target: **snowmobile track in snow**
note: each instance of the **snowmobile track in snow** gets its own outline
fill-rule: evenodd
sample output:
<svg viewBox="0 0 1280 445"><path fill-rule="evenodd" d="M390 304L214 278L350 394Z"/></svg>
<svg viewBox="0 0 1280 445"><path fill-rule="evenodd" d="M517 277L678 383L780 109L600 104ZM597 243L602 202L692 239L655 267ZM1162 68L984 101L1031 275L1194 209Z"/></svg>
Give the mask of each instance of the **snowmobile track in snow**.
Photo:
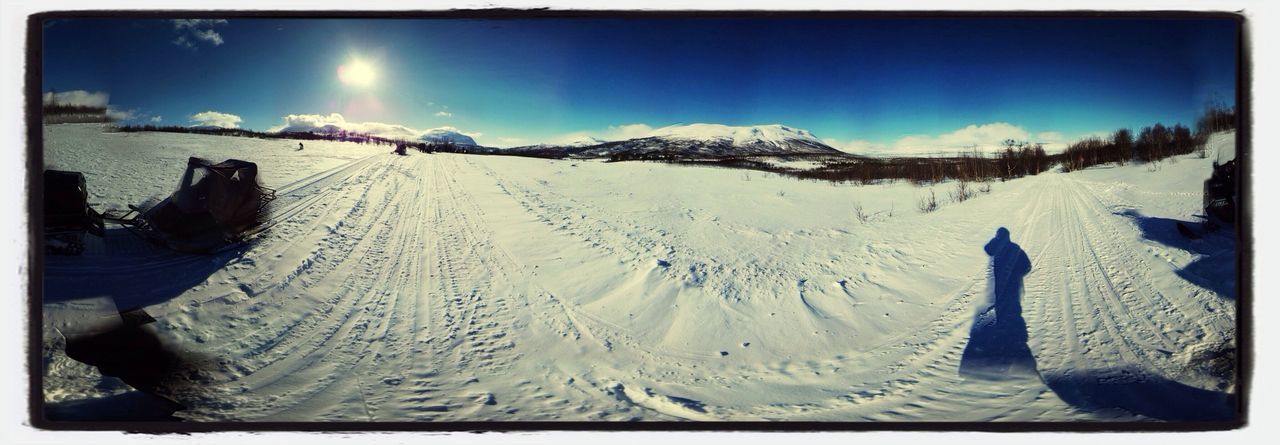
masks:
<svg viewBox="0 0 1280 445"><path fill-rule="evenodd" d="M1234 303L1173 275L1175 255L1141 240L1132 220L1120 214L1130 189L1069 174L1050 174L1008 182L999 191L928 214L903 214L885 221L833 223L791 220L773 226L738 217L707 201L648 199L628 208L615 202L640 198L639 188L610 188L614 171L642 181L667 177L741 181L738 173L644 164L573 164L557 161L445 154L400 156L375 153L279 187L270 220L235 258L172 302L147 308L173 336L218 357L200 377L205 392L187 394L185 416L195 420L414 421L523 420L990 420L1135 419L1141 413L1092 412L1056 396L1044 377L1115 368L1153 378L1185 381L1187 352L1204 343L1234 341ZM1027 344L1040 374L988 381L960 375L975 322L989 316L995 287L1019 286ZM758 176L727 188L761 210L814 208L791 190L828 193L839 199L892 187L831 188ZM995 227L1005 227L1031 262L1026 276L997 275L980 248ZM51 272L109 274L208 259L146 251L135 256L142 264L53 264ZM661 323L693 312L722 317L651 326L627 318L651 307ZM755 330L796 330L772 343ZM787 309L787 323L768 318ZM932 281L929 286L913 287L916 277ZM929 230L902 230L923 223Z"/></svg>

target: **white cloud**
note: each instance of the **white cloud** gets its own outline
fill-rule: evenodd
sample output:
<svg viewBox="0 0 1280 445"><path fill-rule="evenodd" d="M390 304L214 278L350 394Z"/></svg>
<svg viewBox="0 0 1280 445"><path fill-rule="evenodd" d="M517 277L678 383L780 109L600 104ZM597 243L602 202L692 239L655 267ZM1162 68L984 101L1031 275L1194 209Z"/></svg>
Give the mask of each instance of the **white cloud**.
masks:
<svg viewBox="0 0 1280 445"><path fill-rule="evenodd" d="M197 49L199 43L207 43L217 46L224 43L223 36L213 29L216 26L228 24L226 20L222 19L177 19L171 21L178 36L172 43L176 45L191 49Z"/></svg>
<svg viewBox="0 0 1280 445"><path fill-rule="evenodd" d="M197 29L205 27L210 27L217 25L226 24L228 20L222 19L176 19L171 21L174 25L175 29Z"/></svg>
<svg viewBox="0 0 1280 445"><path fill-rule="evenodd" d="M441 117L450 117L454 114L444 111L440 111L435 113L434 112L434 116Z"/></svg>
<svg viewBox="0 0 1280 445"><path fill-rule="evenodd" d="M291 114L284 117L281 125L271 128L271 132L333 132L341 130L362 133L389 138L412 139L418 136L423 132L402 125L377 122L348 122L340 113L331 113L327 115L313 114Z"/></svg>
<svg viewBox="0 0 1280 445"><path fill-rule="evenodd" d="M211 43L216 46L220 45L224 42L220 34L211 29L205 30L194 30L193 35L199 40Z"/></svg>
<svg viewBox="0 0 1280 445"><path fill-rule="evenodd" d="M635 124L613 125L601 130L577 131L556 136L541 141L541 143L557 145L569 145L580 144L590 141L618 141L630 139L647 137L651 135L655 129L647 124L637 123Z"/></svg>
<svg viewBox="0 0 1280 445"><path fill-rule="evenodd" d="M1054 131L1032 132L1023 127L1005 122L994 122L985 124L974 124L938 135L927 135L921 134L907 135L888 143L879 143L863 140L842 141L834 139L824 139L823 142L833 147L849 153L883 156L904 156L943 155L970 152L976 149L984 153L992 153L1003 149L1005 141L1011 139L1016 141L1042 144L1046 151L1051 153L1063 150L1070 143L1095 133L1091 133L1071 138L1060 132Z"/></svg>
<svg viewBox="0 0 1280 445"><path fill-rule="evenodd" d="M822 142L843 152L855 154L866 154L885 151L888 149L881 144L877 144L870 141L856 139L844 142L834 139L822 139Z"/></svg>
<svg viewBox="0 0 1280 445"><path fill-rule="evenodd" d="M573 145L582 142L600 139L586 132L575 132L556 136L546 141L543 143L554 145Z"/></svg>
<svg viewBox="0 0 1280 445"><path fill-rule="evenodd" d="M646 137L653 133L654 128L648 125L639 123L616 126L610 126L601 139L612 141Z"/></svg>
<svg viewBox="0 0 1280 445"><path fill-rule="evenodd" d="M1041 132L1036 135L1037 142L1060 142L1066 139L1062 133L1053 131L1048 131L1044 132Z"/></svg>
<svg viewBox="0 0 1280 445"><path fill-rule="evenodd" d="M126 121L133 120L139 116L136 110L122 110L109 107L106 111L106 115L114 121Z"/></svg>
<svg viewBox="0 0 1280 445"><path fill-rule="evenodd" d="M342 130L393 139L415 140L430 132L453 132L473 138L480 138L484 133L474 132L465 132L450 126L446 126L423 130L416 129L402 125L377 122L349 122L339 113L331 113L327 115L315 114L291 114L283 117L282 124L270 129L271 132L332 132Z"/></svg>
<svg viewBox="0 0 1280 445"><path fill-rule="evenodd" d="M894 142L891 150L897 154L913 154L952 153L976 149L985 152L991 152L1000 149L1005 140L1027 141L1031 139L1029 132L1022 127L1004 122L997 122L980 125L970 125L951 132L935 136L923 135L908 135Z"/></svg>
<svg viewBox="0 0 1280 445"><path fill-rule="evenodd" d="M153 116L148 120L153 123L158 123L162 121L163 120L162 116L156 115L157 116Z"/></svg>
<svg viewBox="0 0 1280 445"><path fill-rule="evenodd" d="M43 96L43 104L48 105L53 104L77 106L98 107L107 107L109 96L107 92L90 92L83 90L72 90L74 91L56 92L46 92Z"/></svg>
<svg viewBox="0 0 1280 445"><path fill-rule="evenodd" d="M101 108L106 116L115 122L130 121L142 121L159 122L160 117L142 112L138 109L121 109L109 103L109 94L105 92L91 92L83 90L73 90L61 92L47 92L42 95L42 101L45 106L55 104L66 106L76 106Z"/></svg>
<svg viewBox="0 0 1280 445"><path fill-rule="evenodd" d="M241 117L231 114L212 111L205 111L191 116L190 120L200 126L212 126L226 128L238 128L241 121Z"/></svg>
<svg viewBox="0 0 1280 445"><path fill-rule="evenodd" d="M440 131L451 132L460 134L475 138L481 137L485 133L477 132L465 132L455 127L449 126L443 126L435 128L426 130L421 133L425 133L435 131Z"/></svg>

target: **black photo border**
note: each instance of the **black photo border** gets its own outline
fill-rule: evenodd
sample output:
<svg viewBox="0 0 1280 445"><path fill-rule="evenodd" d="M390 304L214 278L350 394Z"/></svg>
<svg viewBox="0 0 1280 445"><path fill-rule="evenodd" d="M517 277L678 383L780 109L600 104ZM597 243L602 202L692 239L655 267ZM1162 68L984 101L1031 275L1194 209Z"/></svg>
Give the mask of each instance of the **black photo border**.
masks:
<svg viewBox="0 0 1280 445"><path fill-rule="evenodd" d="M25 81L26 165L28 235L28 310L27 331L28 413L31 427L53 431L116 431L156 434L213 432L506 432L539 431L681 431L835 432L858 431L1082 432L1170 432L1234 430L1247 426L1254 349L1252 324L1253 264L1251 129L1251 71L1249 22L1242 13L1221 11L1100 11L1078 10L1046 11L780 11L758 10L711 11L568 10L495 8L479 9L379 11L213 10L85 10L40 12L27 16ZM62 19L172 19L176 18L345 19L556 19L573 18L618 19L942 19L1227 19L1237 22L1237 72L1235 96L1237 111L1237 160L1242 200L1238 210L1236 323L1237 331L1237 419L1225 421L1188 422L1168 421L1142 422L976 422L960 421L882 422L746 421L702 422L475 421L447 422L78 422L50 421L44 417L43 375L41 371L43 271L44 261L42 179L43 159L42 100L43 22Z"/></svg>

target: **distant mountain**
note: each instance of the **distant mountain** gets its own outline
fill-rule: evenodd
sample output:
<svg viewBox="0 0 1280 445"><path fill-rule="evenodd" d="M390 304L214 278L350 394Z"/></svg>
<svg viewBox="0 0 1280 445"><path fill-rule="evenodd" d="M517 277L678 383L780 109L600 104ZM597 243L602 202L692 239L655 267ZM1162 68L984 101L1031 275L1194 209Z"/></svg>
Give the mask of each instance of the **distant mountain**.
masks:
<svg viewBox="0 0 1280 445"><path fill-rule="evenodd" d="M753 155L841 154L843 153L823 143L808 131L782 125L730 126L715 124L691 124L672 126L656 129L647 136L621 141L574 145L543 145L511 148L506 151L513 153L536 156L563 156L583 158L629 157L634 158L656 155L671 155L696 158Z"/></svg>
<svg viewBox="0 0 1280 445"><path fill-rule="evenodd" d="M577 138L571 139L563 143L556 145L575 147L583 147L597 145L609 142L605 140L589 136L582 136Z"/></svg>
<svg viewBox="0 0 1280 445"><path fill-rule="evenodd" d="M431 143L439 143L452 142L458 145L478 146L475 140L471 137L459 132L454 128L450 127L443 127L432 129L427 131L418 138L419 141Z"/></svg>

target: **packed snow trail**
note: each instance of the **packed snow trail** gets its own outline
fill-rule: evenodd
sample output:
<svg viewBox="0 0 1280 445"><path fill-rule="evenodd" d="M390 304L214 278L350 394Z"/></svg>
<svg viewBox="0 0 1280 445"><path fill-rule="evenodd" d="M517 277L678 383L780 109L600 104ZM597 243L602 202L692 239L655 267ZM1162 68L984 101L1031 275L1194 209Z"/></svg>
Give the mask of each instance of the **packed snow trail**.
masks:
<svg viewBox="0 0 1280 445"><path fill-rule="evenodd" d="M177 414L192 420L322 421L617 420L870 420L874 421L1218 419L1228 407L1231 376L1198 365L1221 354L1234 343L1234 289L1209 273L1224 267L1208 243L1169 246L1162 217L1191 220L1205 163L1189 158L1155 173L1138 166L1041 175L993 185L994 192L923 215L912 210L923 189L904 184L861 187L802 181L750 172L637 163L600 163L446 154L395 156L377 150L279 176L271 226L243 250L215 258L169 255L119 236L78 258L47 257L45 324L90 306L87 288L111 292L117 306L142 304L167 340L195 353L188 385L171 391L188 409ZM58 353L46 328L46 397L58 401L126 391ZM1033 371L970 375L961 366L1003 360L1027 350ZM63 162L85 170L92 189L115 201L113 185L76 151ZM1029 270L1006 274L999 259L1024 252ZM852 217L854 204L879 212L865 224ZM354 147L308 144L308 151L351 151ZM1025 324L1026 336L1008 335L1010 319ZM290 160L263 157L263 172Z"/></svg>

